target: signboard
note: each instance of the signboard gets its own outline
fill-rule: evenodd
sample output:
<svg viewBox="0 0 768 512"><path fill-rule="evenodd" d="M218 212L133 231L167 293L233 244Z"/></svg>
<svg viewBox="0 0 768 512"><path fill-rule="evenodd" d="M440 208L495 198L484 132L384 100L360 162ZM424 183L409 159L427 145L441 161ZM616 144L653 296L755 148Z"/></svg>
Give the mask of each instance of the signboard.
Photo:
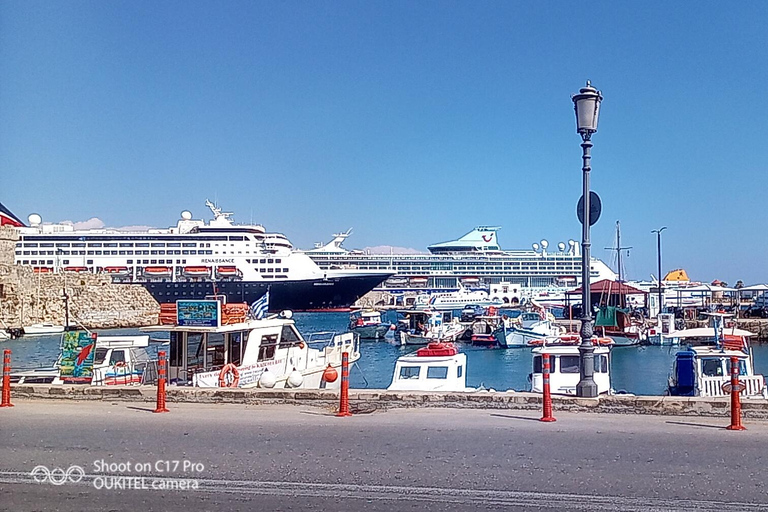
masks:
<svg viewBox="0 0 768 512"><path fill-rule="evenodd" d="M93 376L93 368L95 352L96 334L92 335L85 331L72 331L64 333L61 350L60 373L60 378L66 384L90 384Z"/></svg>
<svg viewBox="0 0 768 512"><path fill-rule="evenodd" d="M219 327L221 316L221 303L217 300L202 300L196 301L180 300L176 302L177 306L177 325L182 326L205 327Z"/></svg>
<svg viewBox="0 0 768 512"><path fill-rule="evenodd" d="M591 226L597 222L601 214L602 206L600 198L594 191L590 191L590 201L589 224ZM577 217L582 225L584 224L584 197L582 194L577 205Z"/></svg>

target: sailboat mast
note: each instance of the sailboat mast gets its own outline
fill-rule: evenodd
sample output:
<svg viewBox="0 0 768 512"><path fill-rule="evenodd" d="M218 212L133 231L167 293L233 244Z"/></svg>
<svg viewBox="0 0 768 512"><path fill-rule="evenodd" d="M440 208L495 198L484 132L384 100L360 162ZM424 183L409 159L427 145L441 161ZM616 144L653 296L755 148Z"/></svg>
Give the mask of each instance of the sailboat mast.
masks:
<svg viewBox="0 0 768 512"><path fill-rule="evenodd" d="M616 237L617 243L616 247L618 258L618 269L619 283L623 282L622 275L621 249L620 234L620 223L617 219L616 224Z"/></svg>

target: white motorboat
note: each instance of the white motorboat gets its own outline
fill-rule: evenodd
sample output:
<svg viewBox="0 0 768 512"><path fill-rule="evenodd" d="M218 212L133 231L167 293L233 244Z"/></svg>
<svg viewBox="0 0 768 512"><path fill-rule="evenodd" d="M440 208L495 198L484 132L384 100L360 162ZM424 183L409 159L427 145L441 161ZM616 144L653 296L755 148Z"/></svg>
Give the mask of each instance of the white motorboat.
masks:
<svg viewBox="0 0 768 512"><path fill-rule="evenodd" d="M531 392L543 393L543 355L548 353L550 364L550 388L552 394L575 395L577 386L580 379L580 356L577 342L552 342L549 341L533 349L533 371L531 375ZM594 373L593 377L599 394L611 393L610 364L610 344L598 344L599 340L592 338L596 344L594 351Z"/></svg>
<svg viewBox="0 0 768 512"><path fill-rule="evenodd" d="M429 295L426 294L417 296L414 307L441 311L448 311L461 309L468 305L477 305L485 308L493 306L499 307L504 305L503 299L497 298L491 299L487 291L481 290L471 290L461 285L459 290L454 292L440 293Z"/></svg>
<svg viewBox="0 0 768 512"><path fill-rule="evenodd" d="M353 312L350 316L350 321L349 330L357 335L362 339L384 339L387 333L392 326L388 323L382 321L381 312L376 310L363 310Z"/></svg>
<svg viewBox="0 0 768 512"><path fill-rule="evenodd" d="M150 336L146 335L123 336L101 336L83 331L69 331L62 336L61 349L58 359L52 366L12 373L10 381L22 384L42 383L49 384L131 385L136 385L154 382L157 376L156 359L148 350Z"/></svg>
<svg viewBox="0 0 768 512"><path fill-rule="evenodd" d="M469 392L475 389L466 387L466 355L459 352L455 345L451 343L430 343L426 347L420 348L416 352L399 357L395 365L392 382L387 389L395 391L440 391Z"/></svg>
<svg viewBox="0 0 768 512"><path fill-rule="evenodd" d="M170 340L168 379L171 384L201 387L324 388L339 388L342 354L347 352L350 365L360 358L359 342L354 334L316 333L305 339L297 329L289 310L262 320L228 317L216 300L178 301L175 321L170 317L171 324L141 328L145 332L168 332Z"/></svg>
<svg viewBox="0 0 768 512"><path fill-rule="evenodd" d="M513 322L508 320L502 321L498 328L493 332L493 335L499 345L507 348L528 346L531 341L547 337L556 337L563 334L563 329L555 324L546 312L542 310L524 312Z"/></svg>
<svg viewBox="0 0 768 512"><path fill-rule="evenodd" d="M399 319L394 334L396 342L402 345L425 345L432 342L455 342L466 332L466 327L460 323L458 318L452 316L450 312L445 312L429 310L402 310L397 313L405 317Z"/></svg>
<svg viewBox="0 0 768 512"><path fill-rule="evenodd" d="M38 323L27 326L23 326L24 336L36 336L52 334L57 334L62 333L66 330L64 326L51 323Z"/></svg>

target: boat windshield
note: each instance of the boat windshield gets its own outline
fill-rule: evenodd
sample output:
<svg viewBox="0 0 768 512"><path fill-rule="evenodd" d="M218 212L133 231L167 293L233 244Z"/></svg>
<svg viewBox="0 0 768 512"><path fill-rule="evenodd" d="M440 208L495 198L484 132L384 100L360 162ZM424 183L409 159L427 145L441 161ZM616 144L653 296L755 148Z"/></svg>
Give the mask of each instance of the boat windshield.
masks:
<svg viewBox="0 0 768 512"><path fill-rule="evenodd" d="M108 350L107 348L97 348L95 352L94 359L94 365L98 365L103 364L104 361Z"/></svg>
<svg viewBox="0 0 768 512"><path fill-rule="evenodd" d="M707 377L720 377L729 375L730 363L727 359L715 357L710 357L701 359L702 374ZM747 375L746 361L742 359L739 362L739 375Z"/></svg>

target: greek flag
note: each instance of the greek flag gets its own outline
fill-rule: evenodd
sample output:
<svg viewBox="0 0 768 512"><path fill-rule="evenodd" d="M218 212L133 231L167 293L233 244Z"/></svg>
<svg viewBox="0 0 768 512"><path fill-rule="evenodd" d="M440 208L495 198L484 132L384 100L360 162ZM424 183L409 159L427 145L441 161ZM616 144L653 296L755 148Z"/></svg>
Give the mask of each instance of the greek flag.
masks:
<svg viewBox="0 0 768 512"><path fill-rule="evenodd" d="M269 289L267 289L266 293L260 298L254 302L250 307L249 312L249 316L253 319L258 320L262 319L266 316L268 312L269 302Z"/></svg>

